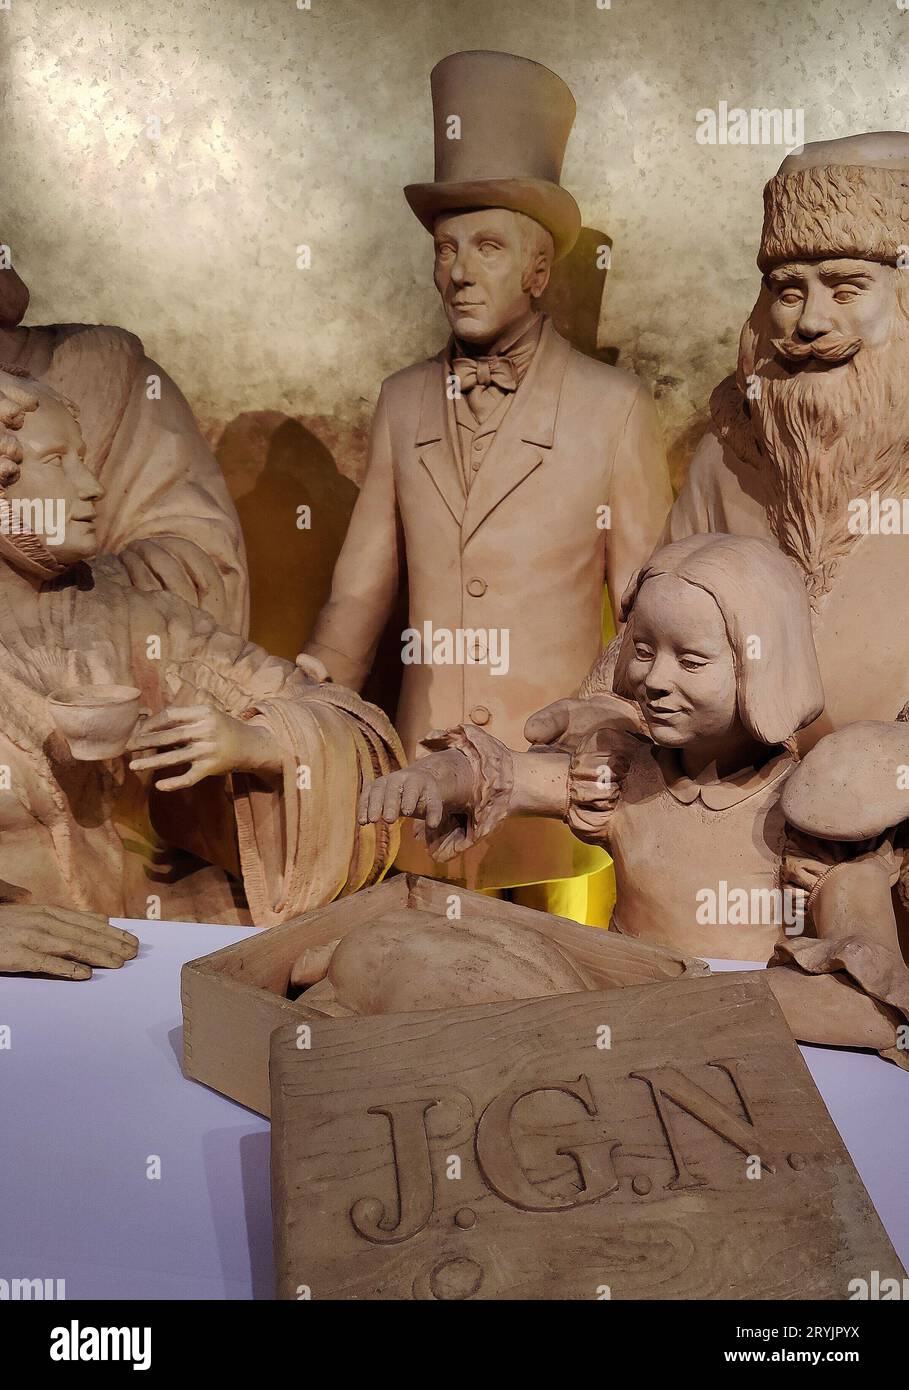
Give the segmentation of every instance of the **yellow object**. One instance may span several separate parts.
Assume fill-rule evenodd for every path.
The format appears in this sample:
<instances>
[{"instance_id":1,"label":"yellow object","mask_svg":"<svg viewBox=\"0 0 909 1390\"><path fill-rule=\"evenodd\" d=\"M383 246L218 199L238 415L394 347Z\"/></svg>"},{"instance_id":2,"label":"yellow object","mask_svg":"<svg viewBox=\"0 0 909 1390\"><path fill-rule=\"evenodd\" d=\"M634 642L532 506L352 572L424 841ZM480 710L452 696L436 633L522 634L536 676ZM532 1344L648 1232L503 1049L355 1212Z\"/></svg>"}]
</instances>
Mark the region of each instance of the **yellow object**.
<instances>
[{"instance_id":1,"label":"yellow object","mask_svg":"<svg viewBox=\"0 0 909 1390\"><path fill-rule=\"evenodd\" d=\"M497 896L505 896L514 903L568 918L584 924L607 928L615 899L615 877L611 861L607 867L592 874L517 887L499 892Z\"/></svg>"}]
</instances>

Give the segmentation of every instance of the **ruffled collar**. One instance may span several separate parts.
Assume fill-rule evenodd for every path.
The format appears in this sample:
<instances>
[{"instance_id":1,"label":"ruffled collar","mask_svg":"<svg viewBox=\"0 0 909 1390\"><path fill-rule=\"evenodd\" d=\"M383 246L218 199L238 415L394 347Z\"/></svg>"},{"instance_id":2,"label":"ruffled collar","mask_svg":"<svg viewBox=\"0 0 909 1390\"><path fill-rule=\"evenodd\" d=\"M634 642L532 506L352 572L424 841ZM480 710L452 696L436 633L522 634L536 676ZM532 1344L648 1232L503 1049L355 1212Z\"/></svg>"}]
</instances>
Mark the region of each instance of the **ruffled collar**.
<instances>
[{"instance_id":1,"label":"ruffled collar","mask_svg":"<svg viewBox=\"0 0 909 1390\"><path fill-rule=\"evenodd\" d=\"M695 779L684 773L678 751L667 748L653 748L652 753L668 790L677 801L688 805L699 799L709 809L717 811L725 810L746 800L788 775L797 763L788 750L782 749L758 768L750 766L725 778L717 777L714 763L704 769Z\"/></svg>"}]
</instances>

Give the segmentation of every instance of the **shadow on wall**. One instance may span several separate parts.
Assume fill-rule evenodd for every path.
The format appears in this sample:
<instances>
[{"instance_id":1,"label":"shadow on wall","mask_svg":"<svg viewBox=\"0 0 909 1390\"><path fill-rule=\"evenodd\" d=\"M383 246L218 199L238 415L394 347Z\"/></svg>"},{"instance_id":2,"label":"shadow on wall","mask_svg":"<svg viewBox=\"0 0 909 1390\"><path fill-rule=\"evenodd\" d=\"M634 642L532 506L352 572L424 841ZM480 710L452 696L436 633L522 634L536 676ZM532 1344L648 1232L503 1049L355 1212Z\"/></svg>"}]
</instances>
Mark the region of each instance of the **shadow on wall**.
<instances>
[{"instance_id":1,"label":"shadow on wall","mask_svg":"<svg viewBox=\"0 0 909 1390\"><path fill-rule=\"evenodd\" d=\"M251 638L270 652L292 660L299 651L330 591L332 573L358 492L358 486L340 472L328 447L300 421L276 411L244 412L225 427L215 450L239 515L247 549L251 586Z\"/></svg>"},{"instance_id":2,"label":"shadow on wall","mask_svg":"<svg viewBox=\"0 0 909 1390\"><path fill-rule=\"evenodd\" d=\"M549 284L539 306L551 316L555 327L577 350L591 357L614 365L618 356L618 347L598 348L598 333L612 240L607 234L592 228L583 227L572 251L553 267Z\"/></svg>"},{"instance_id":3,"label":"shadow on wall","mask_svg":"<svg viewBox=\"0 0 909 1390\"><path fill-rule=\"evenodd\" d=\"M214 449L239 514L247 549L251 586L251 638L270 652L292 660L310 634L318 612L329 595L334 567L359 489L349 475L361 476L365 455L365 438L340 431L331 421L312 421L319 434L299 420L277 411L256 411L239 414L223 431ZM591 228L583 228L573 251L555 266L540 308L550 314L558 331L578 350L598 360L614 363L619 353L615 348L598 349L597 340L608 261L602 250L612 244L607 234ZM395 710L400 679L400 634L407 621L406 585L402 585L400 600L386 627L364 694L390 711ZM309 507L310 528L299 525L304 507Z\"/></svg>"}]
</instances>

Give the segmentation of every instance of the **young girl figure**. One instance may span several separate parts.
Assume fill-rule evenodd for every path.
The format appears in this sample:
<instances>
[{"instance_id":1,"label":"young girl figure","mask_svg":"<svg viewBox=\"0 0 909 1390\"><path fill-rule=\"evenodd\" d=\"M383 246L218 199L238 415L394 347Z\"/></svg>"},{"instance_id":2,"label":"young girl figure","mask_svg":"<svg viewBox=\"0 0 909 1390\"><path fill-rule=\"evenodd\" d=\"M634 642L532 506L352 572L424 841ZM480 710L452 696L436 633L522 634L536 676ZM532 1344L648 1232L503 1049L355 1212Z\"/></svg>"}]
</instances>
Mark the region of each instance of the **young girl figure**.
<instances>
[{"instance_id":1,"label":"young girl figure","mask_svg":"<svg viewBox=\"0 0 909 1390\"><path fill-rule=\"evenodd\" d=\"M443 860L482 840L508 814L562 817L579 837L606 846L615 861L616 892L612 929L698 955L766 962L779 943L785 967L771 972L774 988L795 1031L812 1040L891 1048L908 999L895 934L874 947L893 954L886 999L874 1000L847 985L847 974L809 976L785 942L803 932L841 937L855 930L854 908L840 871L827 893L832 867L872 860L892 885L900 869L890 842L847 844L813 839L788 828L780 803L781 790L799 762L794 735L821 715L824 703L805 588L796 567L774 545L761 539L714 534L690 537L660 549L633 579L622 600L623 629L611 678L614 692L637 704L648 736L603 726L584 737L572 753L554 745L515 752L476 726L466 725L424 739L426 757L364 790L359 810L362 822L418 817L432 855Z\"/></svg>"}]
</instances>

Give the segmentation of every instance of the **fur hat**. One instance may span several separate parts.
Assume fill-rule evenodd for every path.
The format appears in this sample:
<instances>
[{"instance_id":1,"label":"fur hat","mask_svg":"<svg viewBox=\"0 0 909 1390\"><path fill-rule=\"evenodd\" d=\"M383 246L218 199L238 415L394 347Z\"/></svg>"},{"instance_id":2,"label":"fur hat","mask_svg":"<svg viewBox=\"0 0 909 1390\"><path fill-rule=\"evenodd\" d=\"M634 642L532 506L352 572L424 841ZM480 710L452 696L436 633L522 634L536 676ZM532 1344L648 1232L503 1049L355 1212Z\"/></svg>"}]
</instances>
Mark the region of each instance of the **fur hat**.
<instances>
[{"instance_id":1,"label":"fur hat","mask_svg":"<svg viewBox=\"0 0 909 1390\"><path fill-rule=\"evenodd\" d=\"M765 214L758 264L763 272L784 261L817 259L830 256L894 263L909 246L909 132L890 131L869 133L807 144L800 153L790 154L764 189Z\"/></svg>"}]
</instances>

